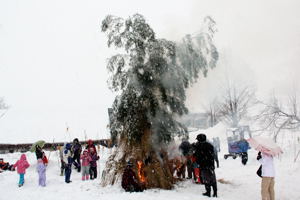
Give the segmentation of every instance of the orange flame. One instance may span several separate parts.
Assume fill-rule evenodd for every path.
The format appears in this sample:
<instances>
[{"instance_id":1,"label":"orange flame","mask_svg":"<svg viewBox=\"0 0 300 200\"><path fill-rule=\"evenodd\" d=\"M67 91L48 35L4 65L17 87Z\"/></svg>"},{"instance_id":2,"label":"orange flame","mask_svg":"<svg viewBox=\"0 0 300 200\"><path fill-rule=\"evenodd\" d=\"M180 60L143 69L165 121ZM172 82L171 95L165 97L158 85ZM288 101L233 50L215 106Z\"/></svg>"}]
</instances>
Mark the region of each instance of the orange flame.
<instances>
[{"instance_id":1,"label":"orange flame","mask_svg":"<svg viewBox=\"0 0 300 200\"><path fill-rule=\"evenodd\" d=\"M143 172L142 165L143 167L143 162L141 161L137 161L138 173L139 178L142 183L146 182L146 179Z\"/></svg>"}]
</instances>

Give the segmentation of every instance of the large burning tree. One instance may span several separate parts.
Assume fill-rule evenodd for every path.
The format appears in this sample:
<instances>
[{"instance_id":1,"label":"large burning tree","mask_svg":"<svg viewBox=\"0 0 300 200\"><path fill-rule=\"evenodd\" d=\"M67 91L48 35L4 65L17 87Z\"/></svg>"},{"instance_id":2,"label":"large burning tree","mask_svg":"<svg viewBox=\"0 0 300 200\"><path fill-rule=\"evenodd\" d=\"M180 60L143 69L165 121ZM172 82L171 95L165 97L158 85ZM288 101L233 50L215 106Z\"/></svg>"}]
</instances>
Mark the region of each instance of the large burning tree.
<instances>
[{"instance_id":1,"label":"large burning tree","mask_svg":"<svg viewBox=\"0 0 300 200\"><path fill-rule=\"evenodd\" d=\"M119 17L109 15L102 22L102 31L108 34L108 47L114 46L122 52L109 58L107 67L111 74L109 81L110 88L119 93L113 104L113 109L111 127L116 133L118 139L117 147L106 163L106 168L103 172L102 181L103 186L119 182L127 160L135 162L134 169L141 182L145 184L146 188L160 188L171 189L174 181L168 166L168 156L165 148L173 139L176 134L183 135L187 133L186 128L175 119L179 116L188 113L185 103L186 98L185 89L197 80L200 72L206 76L208 69L215 67L218 57L218 53L212 41L215 22L209 17L205 18L206 25L201 32L193 36L189 35L185 36L181 42L177 43L164 39L158 39L150 26L141 14L136 14L125 20Z\"/></svg>"}]
</instances>

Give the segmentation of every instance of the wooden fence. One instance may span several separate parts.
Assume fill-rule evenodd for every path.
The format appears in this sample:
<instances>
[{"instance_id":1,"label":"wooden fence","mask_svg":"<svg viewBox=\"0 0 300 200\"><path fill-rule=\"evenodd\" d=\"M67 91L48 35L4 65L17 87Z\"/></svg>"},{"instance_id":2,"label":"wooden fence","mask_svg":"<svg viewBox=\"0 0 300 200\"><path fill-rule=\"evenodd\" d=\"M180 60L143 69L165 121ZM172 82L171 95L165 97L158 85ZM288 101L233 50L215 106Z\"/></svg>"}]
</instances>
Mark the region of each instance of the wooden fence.
<instances>
[{"instance_id":1,"label":"wooden fence","mask_svg":"<svg viewBox=\"0 0 300 200\"><path fill-rule=\"evenodd\" d=\"M22 152L28 152L33 143L25 143L23 144L0 144L0 153L5 153ZM109 139L101 139L99 140L93 140L93 143L96 145L100 145L110 148L113 146L111 140ZM65 144L62 142L57 142L55 143L45 143L43 149L51 151L56 150L58 146L62 146ZM82 145L86 145L87 143L87 141L80 141L81 146Z\"/></svg>"}]
</instances>

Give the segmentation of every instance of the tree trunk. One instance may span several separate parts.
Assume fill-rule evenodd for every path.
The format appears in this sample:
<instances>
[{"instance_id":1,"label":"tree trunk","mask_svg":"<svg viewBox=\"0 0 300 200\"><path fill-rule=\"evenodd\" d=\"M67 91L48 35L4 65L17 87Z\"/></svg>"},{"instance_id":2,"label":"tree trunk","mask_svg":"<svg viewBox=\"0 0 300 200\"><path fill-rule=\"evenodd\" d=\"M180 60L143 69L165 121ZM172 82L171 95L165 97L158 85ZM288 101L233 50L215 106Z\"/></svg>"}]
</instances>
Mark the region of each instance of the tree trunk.
<instances>
[{"instance_id":1,"label":"tree trunk","mask_svg":"<svg viewBox=\"0 0 300 200\"><path fill-rule=\"evenodd\" d=\"M110 157L109 157L102 175L101 185L104 186L116 184L120 184L121 182L123 170L125 169L128 160L131 160L133 163L133 169L138 177L141 184L145 186L146 189L153 188L171 189L174 183L173 175L171 173L169 166L168 158L167 154L165 150L161 148L159 149L155 148L151 141L151 130L145 130L140 143L137 143L133 145L129 145L126 138L121 138L118 146ZM141 165L141 169L139 169L139 164Z\"/></svg>"}]
</instances>

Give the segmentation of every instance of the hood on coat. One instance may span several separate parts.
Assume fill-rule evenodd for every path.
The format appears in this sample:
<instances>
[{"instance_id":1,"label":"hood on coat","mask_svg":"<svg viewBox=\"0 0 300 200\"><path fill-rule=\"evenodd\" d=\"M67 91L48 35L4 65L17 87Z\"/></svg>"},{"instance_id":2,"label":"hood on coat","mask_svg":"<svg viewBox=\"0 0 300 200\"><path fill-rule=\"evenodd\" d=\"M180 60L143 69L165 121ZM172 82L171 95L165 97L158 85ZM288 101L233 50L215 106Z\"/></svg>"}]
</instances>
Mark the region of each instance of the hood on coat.
<instances>
[{"instance_id":1,"label":"hood on coat","mask_svg":"<svg viewBox=\"0 0 300 200\"><path fill-rule=\"evenodd\" d=\"M87 142L88 145L93 145L93 140L89 139Z\"/></svg>"},{"instance_id":2,"label":"hood on coat","mask_svg":"<svg viewBox=\"0 0 300 200\"><path fill-rule=\"evenodd\" d=\"M88 155L88 150L84 150L83 153L84 155Z\"/></svg>"},{"instance_id":3,"label":"hood on coat","mask_svg":"<svg viewBox=\"0 0 300 200\"><path fill-rule=\"evenodd\" d=\"M26 155L24 154L22 154L20 158L20 160L27 160Z\"/></svg>"},{"instance_id":4,"label":"hood on coat","mask_svg":"<svg viewBox=\"0 0 300 200\"><path fill-rule=\"evenodd\" d=\"M72 146L70 143L67 143L66 145L66 149L69 150L71 150Z\"/></svg>"},{"instance_id":5,"label":"hood on coat","mask_svg":"<svg viewBox=\"0 0 300 200\"><path fill-rule=\"evenodd\" d=\"M79 139L77 138L76 137L73 141L74 145L76 143L79 143Z\"/></svg>"}]
</instances>

